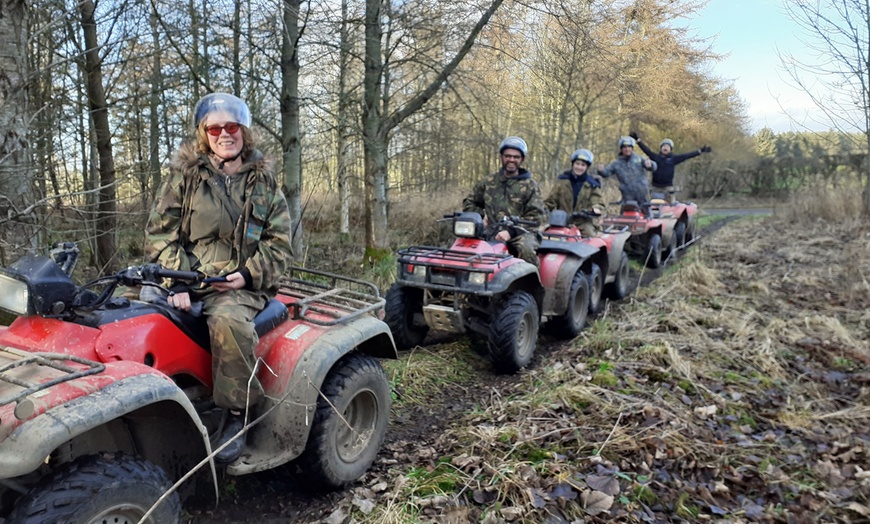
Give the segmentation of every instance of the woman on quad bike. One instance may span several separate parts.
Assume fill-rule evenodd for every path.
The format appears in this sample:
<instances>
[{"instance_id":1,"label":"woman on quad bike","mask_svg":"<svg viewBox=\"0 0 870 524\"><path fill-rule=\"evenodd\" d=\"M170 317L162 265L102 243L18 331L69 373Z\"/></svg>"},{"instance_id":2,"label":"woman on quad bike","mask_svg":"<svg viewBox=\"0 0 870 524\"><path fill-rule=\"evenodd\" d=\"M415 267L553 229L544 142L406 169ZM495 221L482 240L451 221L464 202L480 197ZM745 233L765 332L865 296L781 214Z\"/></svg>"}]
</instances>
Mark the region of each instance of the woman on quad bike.
<instances>
[{"instance_id":1,"label":"woman on quad bike","mask_svg":"<svg viewBox=\"0 0 870 524\"><path fill-rule=\"evenodd\" d=\"M255 378L248 392L254 363L253 352L258 342L253 319L275 294L280 276L284 274L292 258L289 207L273 173L272 165L256 147L250 110L244 101L230 94L213 93L205 96L195 106L193 120L195 139L182 145L172 160L170 173L160 188L148 221L146 253L150 259L170 269L192 271L224 278L207 286L192 287L171 282L168 304L183 311L190 311L192 301L201 301L209 329L215 404L229 412L217 444L219 448L243 429L247 406L255 404L262 391ZM245 437L241 435L214 457L216 462L227 464L235 461L244 449Z\"/></svg>"},{"instance_id":2,"label":"woman on quad bike","mask_svg":"<svg viewBox=\"0 0 870 524\"><path fill-rule=\"evenodd\" d=\"M619 152L617 158L608 165L599 164L599 175L606 178L615 174L619 181L623 202L630 201L635 201L643 207L649 200L649 186L646 174L644 170L653 171L657 168L657 164L648 158L644 158L634 153L635 140L628 136L624 136L619 139L617 144Z\"/></svg>"},{"instance_id":3,"label":"woman on quad bike","mask_svg":"<svg viewBox=\"0 0 870 524\"><path fill-rule=\"evenodd\" d=\"M532 179L532 174L524 168L520 167L528 153L527 143L520 137L512 136L504 139L499 146L499 154L502 167L497 171L476 184L469 195L463 201L463 211L479 213L484 219L484 226L493 224L508 216L518 216L523 219L538 223L540 228L545 227L547 214L537 182ZM512 236L508 230L497 232L495 239L506 243L511 253L521 259L538 266L537 248L540 244L540 230L524 232Z\"/></svg>"},{"instance_id":4,"label":"woman on quad bike","mask_svg":"<svg viewBox=\"0 0 870 524\"><path fill-rule=\"evenodd\" d=\"M560 175L546 199L545 204L550 211L557 209L564 210L570 214L580 211L585 211L591 214L600 216L604 208L604 199L601 189L601 179L588 171L594 160L594 155L588 149L579 149L571 155L571 168ZM600 236L600 229L592 216L574 216L572 220L585 236Z\"/></svg>"},{"instance_id":5,"label":"woman on quad bike","mask_svg":"<svg viewBox=\"0 0 870 524\"><path fill-rule=\"evenodd\" d=\"M674 141L668 138L663 139L659 144L660 153L654 153L634 131L629 136L635 139L638 145L650 159L657 163L657 168L653 171L652 180L653 191L665 193L669 202L674 204L674 181L676 165L702 154L712 152L712 148L706 144L697 150L682 154L673 154Z\"/></svg>"}]
</instances>

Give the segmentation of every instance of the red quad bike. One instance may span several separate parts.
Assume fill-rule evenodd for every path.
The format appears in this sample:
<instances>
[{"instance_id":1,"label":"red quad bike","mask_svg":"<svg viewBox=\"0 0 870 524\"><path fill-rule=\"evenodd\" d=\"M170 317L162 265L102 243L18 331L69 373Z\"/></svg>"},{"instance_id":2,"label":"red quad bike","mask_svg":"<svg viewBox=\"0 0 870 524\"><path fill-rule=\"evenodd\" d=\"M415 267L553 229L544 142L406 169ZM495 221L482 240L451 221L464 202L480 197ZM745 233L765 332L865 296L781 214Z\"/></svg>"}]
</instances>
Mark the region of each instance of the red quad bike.
<instances>
[{"instance_id":1,"label":"red quad bike","mask_svg":"<svg viewBox=\"0 0 870 524\"><path fill-rule=\"evenodd\" d=\"M218 486L214 462L207 458L225 417L211 399L212 365L206 321L158 302L151 303L113 296L118 286L154 286L164 278L193 281L203 279L197 272L170 271L155 265L133 267L78 287L70 277L78 249L67 243L54 257L26 256L0 271L0 308L20 316L0 332L0 521L20 523L65 522L88 523L145 521L159 524L179 522L182 497L195 494L197 484ZM312 485L334 489L358 479L371 465L383 441L390 411L391 395L387 377L377 358L396 358L396 352L388 327L375 316L385 304L374 285L333 275L293 268L291 276L283 279L278 294L254 320L260 340L256 350L258 377L267 395L249 410L249 419L262 419L248 430L244 454L225 469L228 475L243 475L278 467L295 459ZM152 507L176 481L205 459L208 468Z\"/></svg>"},{"instance_id":2,"label":"red quad bike","mask_svg":"<svg viewBox=\"0 0 870 524\"><path fill-rule=\"evenodd\" d=\"M662 212L671 214L678 220L674 228L677 249L682 249L694 241L696 234L698 211L697 205L691 202L680 202L678 201L668 202L664 193L651 193L651 202L659 205ZM672 190L671 195L677 192Z\"/></svg>"},{"instance_id":3,"label":"red quad bike","mask_svg":"<svg viewBox=\"0 0 870 524\"><path fill-rule=\"evenodd\" d=\"M559 252L554 248L561 244L566 250L577 244L587 245L595 249L595 253L583 268L588 278L590 291L589 312L594 314L600 311L605 295L614 300L619 300L627 296L630 290L630 271L628 258L623 248L631 233L625 228L608 227L600 236L594 237L584 236L577 227L569 222L567 211L555 210L549 214L549 227L543 232L542 251L546 253L543 257L550 257ZM583 212L574 212L571 218L598 218L599 215Z\"/></svg>"},{"instance_id":4,"label":"red quad bike","mask_svg":"<svg viewBox=\"0 0 870 524\"><path fill-rule=\"evenodd\" d=\"M664 259L678 247L676 232L677 220L670 208L662 206L663 201L658 200L642 205L632 199L624 202L615 202L621 206L619 215L606 217L603 222L606 226L618 228L627 228L631 235L626 244L626 251L631 255L638 256L645 261L646 266L653 269L660 267Z\"/></svg>"},{"instance_id":5,"label":"red quad bike","mask_svg":"<svg viewBox=\"0 0 870 524\"><path fill-rule=\"evenodd\" d=\"M449 249L424 246L407 248L398 252L398 279L386 295L386 319L399 349L409 349L421 343L429 329L472 334L473 345L480 336L486 339L486 350L497 373L513 373L528 365L533 357L542 314L565 337L573 338L583 329L588 312L590 282L584 269L592 266L591 258L598 250L584 244L544 243L539 250L540 271L536 266L511 255L505 243L491 240L500 230L507 229L513 234L525 230L521 227L538 225L511 216L485 229L479 213L464 212L444 216L452 222L456 240Z\"/></svg>"}]
</instances>

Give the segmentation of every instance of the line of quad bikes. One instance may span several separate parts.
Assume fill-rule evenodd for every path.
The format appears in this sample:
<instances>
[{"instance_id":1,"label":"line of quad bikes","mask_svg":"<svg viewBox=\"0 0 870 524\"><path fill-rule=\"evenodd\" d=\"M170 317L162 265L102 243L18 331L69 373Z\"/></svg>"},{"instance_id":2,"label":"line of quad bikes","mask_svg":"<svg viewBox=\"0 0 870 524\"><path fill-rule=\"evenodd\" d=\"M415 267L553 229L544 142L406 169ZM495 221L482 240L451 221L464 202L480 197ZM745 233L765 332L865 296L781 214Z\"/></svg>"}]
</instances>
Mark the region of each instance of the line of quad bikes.
<instances>
[{"instance_id":1,"label":"line of quad bikes","mask_svg":"<svg viewBox=\"0 0 870 524\"><path fill-rule=\"evenodd\" d=\"M0 271L0 309L18 316L8 327L0 327L0 523L70 522L178 522L183 500L216 501L221 475L244 475L289 465L301 470L311 488L337 489L355 481L371 466L385 437L391 406L390 384L379 361L422 343L429 330L468 333L500 373L513 373L531 363L542 319L555 335L572 339L584 328L588 314L600 311L605 297L621 299L631 291L628 255L637 255L651 269L695 238L697 207L691 203L671 203L654 197L650 206L623 201L620 214L604 218L601 236L583 236L565 211L552 211L540 245L538 267L510 255L504 243L489 241L503 228L515 233L539 226L510 216L486 228L477 213L455 213L442 219L451 222L456 240L450 248L416 246L398 252L398 278L384 298L372 283L296 267L283 279L278 294L254 320L259 339L255 372L265 394L249 411L245 451L239 461L218 468L211 457L226 416L212 401L212 362L205 319L169 307L158 283L168 278L197 284L205 275L165 269L157 265L134 266L79 286L71 279L79 254L75 243L60 243L46 256L26 256ZM150 290L133 299L122 289Z\"/></svg>"}]
</instances>

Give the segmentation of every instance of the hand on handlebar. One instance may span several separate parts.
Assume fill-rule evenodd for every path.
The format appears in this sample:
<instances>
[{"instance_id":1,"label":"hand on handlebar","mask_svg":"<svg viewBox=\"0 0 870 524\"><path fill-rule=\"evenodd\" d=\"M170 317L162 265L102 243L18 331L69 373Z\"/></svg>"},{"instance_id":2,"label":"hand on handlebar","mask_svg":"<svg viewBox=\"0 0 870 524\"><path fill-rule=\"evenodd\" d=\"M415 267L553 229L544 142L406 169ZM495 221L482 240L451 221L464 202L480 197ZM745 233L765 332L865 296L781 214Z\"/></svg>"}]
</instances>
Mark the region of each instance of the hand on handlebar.
<instances>
[{"instance_id":1,"label":"hand on handlebar","mask_svg":"<svg viewBox=\"0 0 870 524\"><path fill-rule=\"evenodd\" d=\"M184 311L191 311L191 304L190 295L187 291L182 293L170 293L167 297L167 303L171 306L177 309Z\"/></svg>"},{"instance_id":2,"label":"hand on handlebar","mask_svg":"<svg viewBox=\"0 0 870 524\"><path fill-rule=\"evenodd\" d=\"M496 240L504 242L508 241L511 237L509 232L507 230L504 230L500 231L496 234L495 239Z\"/></svg>"}]
</instances>

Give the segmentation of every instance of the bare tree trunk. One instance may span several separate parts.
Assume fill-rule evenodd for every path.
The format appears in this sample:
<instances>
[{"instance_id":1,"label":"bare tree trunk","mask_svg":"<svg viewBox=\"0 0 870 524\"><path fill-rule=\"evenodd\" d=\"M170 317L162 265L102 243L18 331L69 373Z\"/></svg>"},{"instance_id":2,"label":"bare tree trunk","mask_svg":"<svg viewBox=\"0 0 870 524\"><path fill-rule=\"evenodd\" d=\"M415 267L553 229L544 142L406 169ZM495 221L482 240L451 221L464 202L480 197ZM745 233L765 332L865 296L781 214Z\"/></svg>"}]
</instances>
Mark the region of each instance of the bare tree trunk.
<instances>
[{"instance_id":1,"label":"bare tree trunk","mask_svg":"<svg viewBox=\"0 0 870 524\"><path fill-rule=\"evenodd\" d=\"M374 258L379 259L388 252L385 183L387 158L386 151L386 137L381 135L384 127L381 106L383 84L382 80L383 68L382 51L381 0L366 0L365 23L365 61L363 115L363 126L365 169L365 226L366 258L370 260Z\"/></svg>"},{"instance_id":2,"label":"bare tree trunk","mask_svg":"<svg viewBox=\"0 0 870 524\"><path fill-rule=\"evenodd\" d=\"M350 95L347 91L347 77L350 60L350 45L348 15L348 0L342 0L341 8L342 12L340 35L338 94L337 137L337 149L338 159L337 180L340 208L340 227L339 232L343 235L349 234L349 199L348 180L350 131L348 127L349 115Z\"/></svg>"},{"instance_id":3,"label":"bare tree trunk","mask_svg":"<svg viewBox=\"0 0 870 524\"><path fill-rule=\"evenodd\" d=\"M0 41L0 222L6 240L0 243L0 263L6 264L24 252L36 247L35 223L36 219L35 211L27 208L33 201L33 183L29 160L28 130L27 49L28 6L25 0L4 1L3 11L0 15L0 34L5 35Z\"/></svg>"},{"instance_id":4,"label":"bare tree trunk","mask_svg":"<svg viewBox=\"0 0 870 524\"><path fill-rule=\"evenodd\" d=\"M388 80L383 60L381 39L383 34L381 23L383 3L379 0L366 0L364 23L365 27L365 64L363 108L363 136L365 152L366 216L366 260L372 263L389 255L387 208L387 151L390 132L408 117L425 105L438 91L471 49L477 36L504 0L494 0L478 21L456 54L443 68L430 84L399 108L388 113L390 100L389 91L383 87Z\"/></svg>"},{"instance_id":5,"label":"bare tree trunk","mask_svg":"<svg viewBox=\"0 0 870 524\"><path fill-rule=\"evenodd\" d=\"M241 33L240 28L241 0L234 0L233 23L232 29L233 33L232 45L233 63L233 88L235 96L241 96L241 72L240 49L240 41Z\"/></svg>"},{"instance_id":6,"label":"bare tree trunk","mask_svg":"<svg viewBox=\"0 0 870 524\"><path fill-rule=\"evenodd\" d=\"M283 33L281 67L283 80L280 103L282 122L281 134L283 157L284 190L288 198L292 227L292 244L294 256L300 260L303 254L302 229L302 168L301 157L298 86L299 76L298 44L300 35L299 19L301 0L285 0L283 6Z\"/></svg>"},{"instance_id":7,"label":"bare tree trunk","mask_svg":"<svg viewBox=\"0 0 870 524\"><path fill-rule=\"evenodd\" d=\"M150 196L154 198L161 181L159 148L160 134L159 105L162 88L162 81L161 48L158 27L157 11L152 7L150 22L152 35L153 56L151 82L150 104L149 161L151 179Z\"/></svg>"},{"instance_id":8,"label":"bare tree trunk","mask_svg":"<svg viewBox=\"0 0 870 524\"><path fill-rule=\"evenodd\" d=\"M83 0L80 6L82 26L86 47L85 55L86 85L90 110L94 124L99 162L99 176L100 184L98 208L96 220L97 264L102 271L115 271L118 265L115 244L116 209L115 171L106 99L102 79L101 61L97 39L97 29L94 17L95 6L92 0Z\"/></svg>"}]
</instances>

